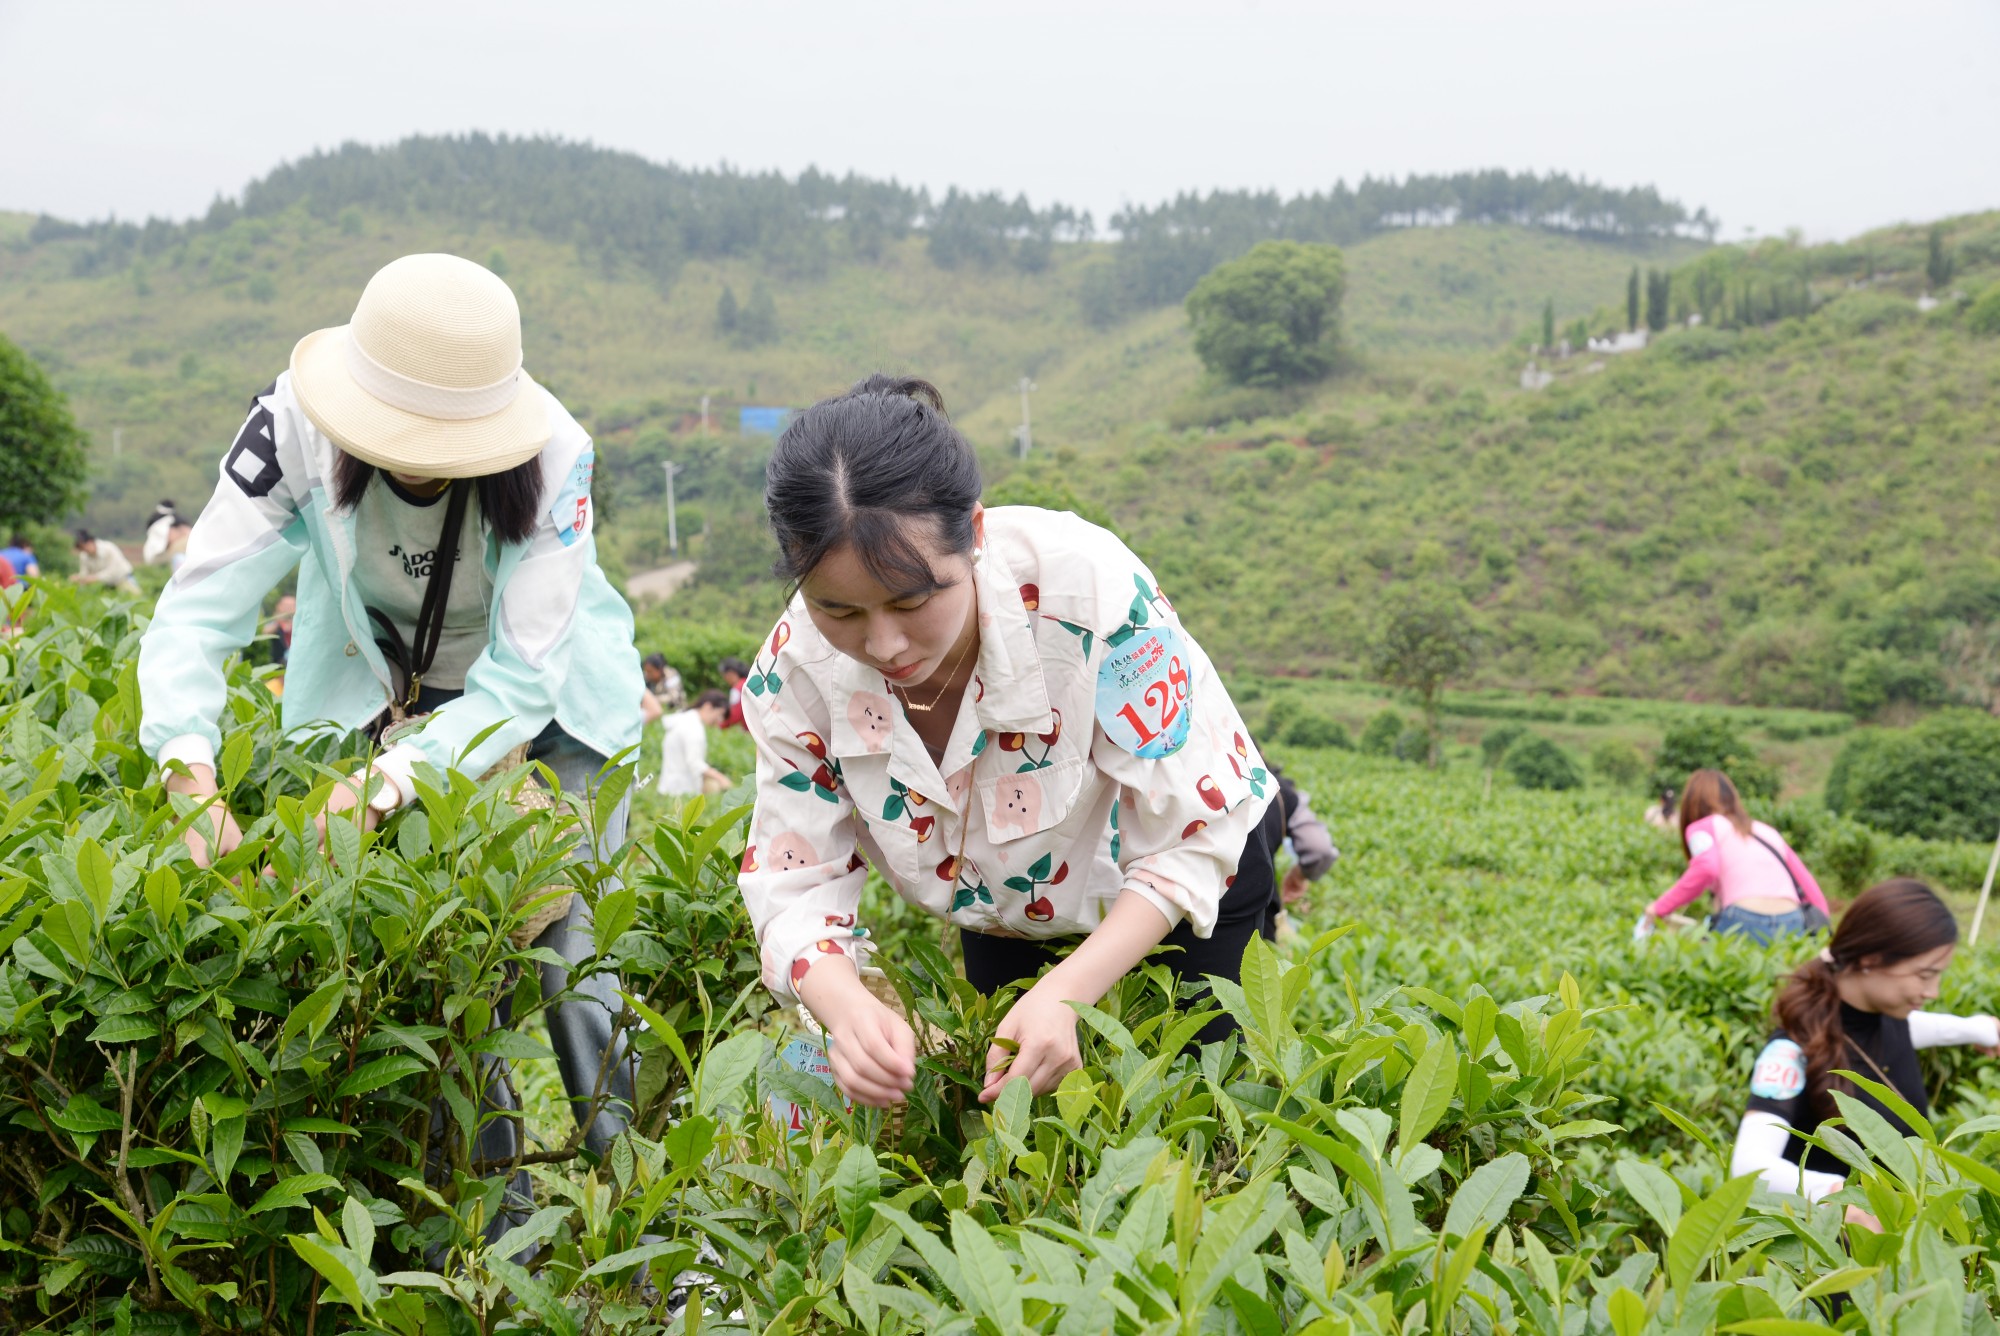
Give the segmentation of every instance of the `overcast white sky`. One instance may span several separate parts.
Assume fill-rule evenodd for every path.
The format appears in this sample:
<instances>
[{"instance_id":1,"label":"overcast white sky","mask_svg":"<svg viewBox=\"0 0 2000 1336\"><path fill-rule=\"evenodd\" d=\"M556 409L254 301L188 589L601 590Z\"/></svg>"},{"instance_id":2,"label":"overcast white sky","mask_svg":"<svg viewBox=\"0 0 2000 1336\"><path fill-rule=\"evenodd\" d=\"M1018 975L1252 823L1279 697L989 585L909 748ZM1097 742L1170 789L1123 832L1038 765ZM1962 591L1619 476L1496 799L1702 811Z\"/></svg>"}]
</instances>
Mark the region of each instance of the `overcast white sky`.
<instances>
[{"instance_id":1,"label":"overcast white sky","mask_svg":"<svg viewBox=\"0 0 2000 1336\"><path fill-rule=\"evenodd\" d=\"M1726 238L1800 227L1812 238L1843 237L1879 224L2000 206L2000 0L1691 0L1654 4L1481 0L1198 3L1186 0L893 4L869 0L480 0L351 0L314 6L240 0L0 0L0 207L76 217L188 216L283 160L343 142L475 129L564 135L676 162L796 171L810 164L940 187L997 188L1093 209L1101 224L1119 204L1214 187L1324 188L1338 178L1485 167L1570 171L1618 185L1645 183L1723 218Z\"/></svg>"}]
</instances>

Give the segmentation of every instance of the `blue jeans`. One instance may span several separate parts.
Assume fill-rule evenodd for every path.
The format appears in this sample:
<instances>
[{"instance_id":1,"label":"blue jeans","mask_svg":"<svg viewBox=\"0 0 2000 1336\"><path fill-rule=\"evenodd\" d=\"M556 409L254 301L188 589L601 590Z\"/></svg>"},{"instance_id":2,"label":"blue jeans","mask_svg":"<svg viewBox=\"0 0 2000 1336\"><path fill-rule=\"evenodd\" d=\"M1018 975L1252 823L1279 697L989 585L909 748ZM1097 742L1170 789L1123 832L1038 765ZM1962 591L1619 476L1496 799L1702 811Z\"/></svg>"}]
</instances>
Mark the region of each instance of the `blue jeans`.
<instances>
[{"instance_id":1,"label":"blue jeans","mask_svg":"<svg viewBox=\"0 0 2000 1336\"><path fill-rule=\"evenodd\" d=\"M1806 916L1802 908L1778 914L1759 913L1736 906L1728 906L1716 913L1710 920L1710 930L1719 933L1730 933L1750 938L1761 945L1768 946L1781 937L1808 933Z\"/></svg>"}]
</instances>

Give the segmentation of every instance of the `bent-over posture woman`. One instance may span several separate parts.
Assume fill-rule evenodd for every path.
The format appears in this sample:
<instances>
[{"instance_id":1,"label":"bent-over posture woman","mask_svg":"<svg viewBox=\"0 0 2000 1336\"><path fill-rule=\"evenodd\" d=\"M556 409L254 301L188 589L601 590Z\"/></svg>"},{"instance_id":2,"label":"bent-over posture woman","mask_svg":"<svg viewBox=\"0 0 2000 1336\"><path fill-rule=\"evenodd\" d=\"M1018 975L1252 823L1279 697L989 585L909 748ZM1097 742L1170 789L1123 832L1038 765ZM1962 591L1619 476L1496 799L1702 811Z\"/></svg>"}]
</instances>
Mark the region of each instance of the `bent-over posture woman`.
<instances>
[{"instance_id":1,"label":"bent-over posture woman","mask_svg":"<svg viewBox=\"0 0 2000 1336\"><path fill-rule=\"evenodd\" d=\"M255 634L263 597L296 566L300 573L281 715L286 729L321 723L356 732L380 723L394 703L428 715L420 729L382 752L371 773L335 787L323 821L361 805L366 826L410 801L418 762L480 774L524 742L572 794L587 793L605 759L637 742L642 688L630 613L594 561L591 440L557 400L523 372L518 305L504 282L478 265L450 255L415 255L392 262L368 283L350 324L309 334L294 347L289 369L256 395L141 645L142 745L169 772L168 789L212 801L216 849L190 831L197 862L231 850L242 836L218 797L214 761L225 694L223 660ZM580 1118L590 1107L604 1062L617 1061L586 1142L601 1152L624 1126L631 1087L627 1064L607 1056L618 1002L614 979L599 975L550 1009L549 1026L565 1085ZM592 954L589 910L580 894L538 940L574 963ZM498 1117L482 1131L481 1158L511 1159L517 1120ZM624 843L625 804L597 836L607 851ZM545 997L569 986L565 970L543 964Z\"/></svg>"},{"instance_id":2,"label":"bent-over posture woman","mask_svg":"<svg viewBox=\"0 0 2000 1336\"><path fill-rule=\"evenodd\" d=\"M1167 962L1185 977L1237 976L1248 936L1272 931L1276 907L1270 855L1283 830L1261 831L1276 789L1222 683L1145 566L1115 536L1070 514L1023 507L983 509L977 460L929 384L876 377L806 411L779 438L767 471L767 509L796 596L747 673L743 712L758 749L757 804L740 884L760 940L765 982L778 997L800 996L827 1030L835 1079L854 1100L881 1107L906 1097L916 1069L911 1027L867 991L856 970L873 946L856 916L869 863L908 901L959 926L966 977L984 993L1054 966L1013 1005L998 1030L1019 1049L988 1052L984 1101L1016 1074L1044 1093L1080 1064L1073 1003L1092 1004L1163 941L1178 949Z\"/></svg>"},{"instance_id":3,"label":"bent-over posture woman","mask_svg":"<svg viewBox=\"0 0 2000 1336\"><path fill-rule=\"evenodd\" d=\"M1826 915L1829 907L1816 880L1774 827L1750 819L1732 782L1718 770L1700 770L1691 775L1681 796L1679 829L1690 865L1673 886L1648 907L1639 924L1642 934L1664 917L1713 889L1717 908L1710 925L1715 931L1745 935L1767 946L1782 935L1808 932L1808 909Z\"/></svg>"},{"instance_id":4,"label":"bent-over posture woman","mask_svg":"<svg viewBox=\"0 0 2000 1336\"><path fill-rule=\"evenodd\" d=\"M1951 962L1959 929L1950 911L1923 882L1893 878L1866 891L1845 911L1828 947L1796 970L1780 990L1773 1007L1778 1029L1752 1066L1749 1104L1736 1137L1730 1175L1758 1173L1768 1187L1816 1201L1842 1189L1847 1166L1821 1148L1807 1145L1793 1133L1809 1133L1838 1112L1831 1092L1843 1088L1888 1120L1903 1135L1915 1134L1889 1108L1832 1072L1846 1070L1892 1088L1920 1114L1929 1111L1916 1050L1951 1044L1974 1044L1990 1056L2000 1056L2000 1029L1992 1016L1961 1017L1922 1010L1939 995L1939 980Z\"/></svg>"}]
</instances>

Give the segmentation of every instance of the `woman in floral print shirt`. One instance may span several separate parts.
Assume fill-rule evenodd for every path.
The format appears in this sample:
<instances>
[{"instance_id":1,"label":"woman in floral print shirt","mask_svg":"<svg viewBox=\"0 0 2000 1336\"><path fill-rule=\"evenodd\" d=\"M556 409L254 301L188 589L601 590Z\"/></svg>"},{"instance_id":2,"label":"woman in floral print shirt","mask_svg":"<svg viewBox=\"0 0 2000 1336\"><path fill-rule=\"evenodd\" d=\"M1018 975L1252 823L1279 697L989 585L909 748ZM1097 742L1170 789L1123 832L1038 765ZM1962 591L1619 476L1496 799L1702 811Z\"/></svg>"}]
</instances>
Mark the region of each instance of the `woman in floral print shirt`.
<instances>
[{"instance_id":1,"label":"woman in floral print shirt","mask_svg":"<svg viewBox=\"0 0 2000 1336\"><path fill-rule=\"evenodd\" d=\"M1014 1004L998 1030L1018 1051L990 1050L984 1100L1015 1074L1043 1094L1079 1065L1073 1003L1092 1004L1161 943L1181 948L1167 959L1183 975L1236 977L1250 933L1269 933L1276 904L1269 852L1281 836L1260 831L1276 789L1214 669L1143 565L1115 536L1070 514L1020 507L985 510L976 458L928 383L876 377L803 413L779 439L767 472L767 507L796 596L758 655L745 685L745 719L758 749L758 799L740 884L760 940L765 982L778 997L800 996L826 1028L836 1080L853 1099L879 1107L905 1098L916 1071L910 1027L863 988L856 970L873 946L856 915L870 863L908 900L960 926L968 978L985 993L1055 965Z\"/></svg>"}]
</instances>

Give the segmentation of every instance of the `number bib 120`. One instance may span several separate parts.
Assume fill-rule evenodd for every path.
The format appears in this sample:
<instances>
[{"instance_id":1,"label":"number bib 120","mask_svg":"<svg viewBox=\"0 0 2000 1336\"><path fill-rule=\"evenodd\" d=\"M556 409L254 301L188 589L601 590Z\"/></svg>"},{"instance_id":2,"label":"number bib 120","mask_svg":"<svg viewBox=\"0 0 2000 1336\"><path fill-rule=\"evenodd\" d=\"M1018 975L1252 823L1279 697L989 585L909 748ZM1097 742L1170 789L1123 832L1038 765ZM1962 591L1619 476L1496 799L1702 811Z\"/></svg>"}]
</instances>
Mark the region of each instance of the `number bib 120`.
<instances>
[{"instance_id":1,"label":"number bib 120","mask_svg":"<svg viewBox=\"0 0 2000 1336\"><path fill-rule=\"evenodd\" d=\"M1096 717L1112 742L1140 757L1150 759L1172 755L1185 743L1190 729L1192 708L1189 656L1185 642L1172 626L1141 627L1130 639L1110 650L1099 671L1096 693Z\"/></svg>"}]
</instances>

